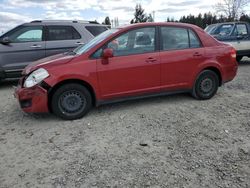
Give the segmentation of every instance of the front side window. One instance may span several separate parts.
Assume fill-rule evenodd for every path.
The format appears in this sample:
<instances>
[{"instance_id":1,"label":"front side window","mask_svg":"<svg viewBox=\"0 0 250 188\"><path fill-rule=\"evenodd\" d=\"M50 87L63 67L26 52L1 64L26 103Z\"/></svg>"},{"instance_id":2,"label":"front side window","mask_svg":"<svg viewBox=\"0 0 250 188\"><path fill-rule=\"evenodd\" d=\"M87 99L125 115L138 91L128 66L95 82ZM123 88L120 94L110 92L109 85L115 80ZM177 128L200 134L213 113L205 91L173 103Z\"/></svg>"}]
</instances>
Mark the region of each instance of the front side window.
<instances>
[{"instance_id":1,"label":"front side window","mask_svg":"<svg viewBox=\"0 0 250 188\"><path fill-rule=\"evenodd\" d=\"M48 26L48 39L46 40L50 41L65 40L71 40L80 39L81 37L79 33L71 26Z\"/></svg>"},{"instance_id":2,"label":"front side window","mask_svg":"<svg viewBox=\"0 0 250 188\"><path fill-rule=\"evenodd\" d=\"M162 46L163 50L171 50L184 49L189 48L189 41L188 30L183 28L169 27L161 27L162 41Z\"/></svg>"},{"instance_id":3,"label":"front side window","mask_svg":"<svg viewBox=\"0 0 250 188\"><path fill-rule=\"evenodd\" d=\"M225 24L221 25L217 31L214 33L222 36L227 36L232 32L234 25L232 24Z\"/></svg>"},{"instance_id":4,"label":"front side window","mask_svg":"<svg viewBox=\"0 0 250 188\"><path fill-rule=\"evenodd\" d=\"M43 26L23 26L21 27L20 27L15 31L8 36L11 42L17 43L26 42L38 42L42 41L43 31Z\"/></svg>"},{"instance_id":5,"label":"front side window","mask_svg":"<svg viewBox=\"0 0 250 188\"><path fill-rule=\"evenodd\" d=\"M149 27L147 28L136 29L121 35L113 40L107 44L107 48L112 48L114 52L114 56L122 56L129 55L147 53L156 51L155 50L155 28L153 27Z\"/></svg>"}]
</instances>

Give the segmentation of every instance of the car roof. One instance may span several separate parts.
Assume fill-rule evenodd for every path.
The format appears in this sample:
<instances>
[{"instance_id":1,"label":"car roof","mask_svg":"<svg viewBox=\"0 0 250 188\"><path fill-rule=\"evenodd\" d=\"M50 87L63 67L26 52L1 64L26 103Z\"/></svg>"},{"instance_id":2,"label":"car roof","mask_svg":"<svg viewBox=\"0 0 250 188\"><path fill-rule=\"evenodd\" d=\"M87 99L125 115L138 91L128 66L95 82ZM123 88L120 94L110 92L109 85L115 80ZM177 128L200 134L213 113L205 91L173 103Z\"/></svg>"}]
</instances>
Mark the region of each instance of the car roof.
<instances>
[{"instance_id":1,"label":"car roof","mask_svg":"<svg viewBox=\"0 0 250 188\"><path fill-rule=\"evenodd\" d=\"M61 24L70 25L78 24L89 25L102 26L106 26L107 28L107 25L103 25L98 23L99 22L94 21L90 21L78 20L35 20L27 23L21 24L24 25L63 25Z\"/></svg>"},{"instance_id":2,"label":"car roof","mask_svg":"<svg viewBox=\"0 0 250 188\"><path fill-rule=\"evenodd\" d=\"M201 28L195 25L191 24L184 23L174 22L147 22L143 23L139 23L127 25L121 26L116 28L121 29L129 29L141 27L145 27L149 26L147 27L154 26L171 26L182 27L186 27L196 29L201 29Z\"/></svg>"},{"instance_id":3,"label":"car roof","mask_svg":"<svg viewBox=\"0 0 250 188\"><path fill-rule=\"evenodd\" d=\"M214 26L218 25L227 24L232 24L241 23L246 24L249 22L240 21L236 21L234 22L227 22L217 23L209 25L207 26L210 26L214 25Z\"/></svg>"}]
</instances>

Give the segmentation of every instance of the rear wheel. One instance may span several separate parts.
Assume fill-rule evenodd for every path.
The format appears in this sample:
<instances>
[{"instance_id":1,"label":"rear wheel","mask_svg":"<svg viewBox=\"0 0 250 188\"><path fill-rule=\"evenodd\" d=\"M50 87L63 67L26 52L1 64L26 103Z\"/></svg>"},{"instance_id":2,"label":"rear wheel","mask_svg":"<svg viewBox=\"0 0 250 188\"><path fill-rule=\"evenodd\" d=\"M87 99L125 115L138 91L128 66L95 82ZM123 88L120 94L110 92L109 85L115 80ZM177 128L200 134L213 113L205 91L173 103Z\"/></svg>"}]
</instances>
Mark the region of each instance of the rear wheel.
<instances>
[{"instance_id":1,"label":"rear wheel","mask_svg":"<svg viewBox=\"0 0 250 188\"><path fill-rule=\"evenodd\" d=\"M68 120L72 120L81 118L89 111L92 106L92 100L90 92L83 86L79 84L67 84L62 86L56 90L52 97L52 103L51 107L54 114L64 119Z\"/></svg>"},{"instance_id":2,"label":"rear wheel","mask_svg":"<svg viewBox=\"0 0 250 188\"><path fill-rule=\"evenodd\" d=\"M209 70L205 70L201 72L197 78L197 79L194 86L193 85L192 96L195 98L200 100L204 100L212 98L216 93L218 89L219 85L219 80L218 75L213 71Z\"/></svg>"}]
</instances>

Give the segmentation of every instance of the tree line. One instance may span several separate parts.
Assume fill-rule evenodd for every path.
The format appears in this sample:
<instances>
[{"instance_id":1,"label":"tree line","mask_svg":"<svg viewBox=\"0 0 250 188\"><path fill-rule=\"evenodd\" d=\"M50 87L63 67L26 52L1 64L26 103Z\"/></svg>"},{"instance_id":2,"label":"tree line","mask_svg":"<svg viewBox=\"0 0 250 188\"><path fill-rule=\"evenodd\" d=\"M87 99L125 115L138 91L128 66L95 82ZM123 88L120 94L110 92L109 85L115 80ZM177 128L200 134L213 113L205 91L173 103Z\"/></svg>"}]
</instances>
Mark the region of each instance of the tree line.
<instances>
[{"instance_id":1,"label":"tree line","mask_svg":"<svg viewBox=\"0 0 250 188\"><path fill-rule=\"evenodd\" d=\"M175 20L172 18L173 19L167 18L166 22L177 22L193 24L198 26L204 29L207 26L213 24L226 22L237 21L242 21L249 22L250 24L250 16L246 14L242 13L242 14L239 19L235 20L232 19L228 17L222 15L218 16L214 15L211 12L205 13L202 15L201 13L196 16L191 14L186 16L182 16L179 20Z\"/></svg>"},{"instance_id":2,"label":"tree line","mask_svg":"<svg viewBox=\"0 0 250 188\"><path fill-rule=\"evenodd\" d=\"M213 24L225 22L236 21L242 21L249 22L250 24L250 15L244 13L244 9L250 2L250 0L221 0L220 2L214 5L214 8L217 13L217 15L213 14L210 12L202 14L201 13L196 16L191 14L184 16L183 16L178 20L173 19L175 18L169 18L169 17L164 21L169 22L177 22L193 24L198 26L204 29L207 26ZM134 18L130 21L131 24L135 23L148 22L154 22L154 18L153 18L152 14L147 14L140 4L137 4L135 8ZM107 25L111 25L111 23L109 17L106 17L103 23ZM117 17L117 21L118 23L118 19Z\"/></svg>"}]
</instances>

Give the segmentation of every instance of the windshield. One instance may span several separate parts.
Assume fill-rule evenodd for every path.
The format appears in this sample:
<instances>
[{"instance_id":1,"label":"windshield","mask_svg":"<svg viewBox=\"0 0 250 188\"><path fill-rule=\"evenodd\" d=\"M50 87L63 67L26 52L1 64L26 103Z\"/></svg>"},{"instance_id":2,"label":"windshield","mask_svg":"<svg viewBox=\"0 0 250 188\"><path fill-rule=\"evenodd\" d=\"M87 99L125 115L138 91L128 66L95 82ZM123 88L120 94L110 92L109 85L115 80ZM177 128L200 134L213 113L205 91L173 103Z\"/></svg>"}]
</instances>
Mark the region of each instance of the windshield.
<instances>
[{"instance_id":1,"label":"windshield","mask_svg":"<svg viewBox=\"0 0 250 188\"><path fill-rule=\"evenodd\" d=\"M209 25L211 26L207 26L205 29L206 32L210 34L211 34L216 27L216 25Z\"/></svg>"},{"instance_id":2,"label":"windshield","mask_svg":"<svg viewBox=\"0 0 250 188\"><path fill-rule=\"evenodd\" d=\"M102 33L96 37L91 40L87 43L76 48L73 52L80 55L81 54L86 52L104 40L112 34L118 31L120 29L111 29L109 30L108 30Z\"/></svg>"}]
</instances>

